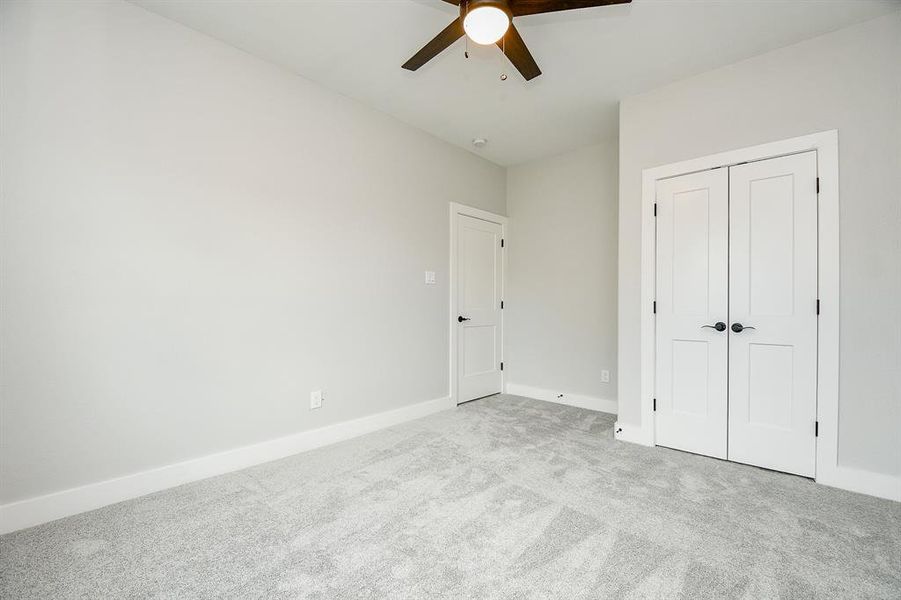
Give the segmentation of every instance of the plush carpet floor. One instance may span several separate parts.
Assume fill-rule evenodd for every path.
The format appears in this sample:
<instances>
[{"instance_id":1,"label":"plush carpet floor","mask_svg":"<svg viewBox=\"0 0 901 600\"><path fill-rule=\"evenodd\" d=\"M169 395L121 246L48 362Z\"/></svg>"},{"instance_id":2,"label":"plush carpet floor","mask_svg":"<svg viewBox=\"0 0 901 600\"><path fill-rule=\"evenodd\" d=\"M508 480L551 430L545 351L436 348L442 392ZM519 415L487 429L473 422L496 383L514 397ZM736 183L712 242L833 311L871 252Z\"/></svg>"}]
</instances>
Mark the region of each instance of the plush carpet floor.
<instances>
[{"instance_id":1,"label":"plush carpet floor","mask_svg":"<svg viewBox=\"0 0 901 600\"><path fill-rule=\"evenodd\" d=\"M819 486L804 479L659 448L645 448L612 440L612 415L508 396L497 396L330 447L166 491L0 537L0 598L679 598L702 599L901 598L901 504Z\"/></svg>"}]
</instances>

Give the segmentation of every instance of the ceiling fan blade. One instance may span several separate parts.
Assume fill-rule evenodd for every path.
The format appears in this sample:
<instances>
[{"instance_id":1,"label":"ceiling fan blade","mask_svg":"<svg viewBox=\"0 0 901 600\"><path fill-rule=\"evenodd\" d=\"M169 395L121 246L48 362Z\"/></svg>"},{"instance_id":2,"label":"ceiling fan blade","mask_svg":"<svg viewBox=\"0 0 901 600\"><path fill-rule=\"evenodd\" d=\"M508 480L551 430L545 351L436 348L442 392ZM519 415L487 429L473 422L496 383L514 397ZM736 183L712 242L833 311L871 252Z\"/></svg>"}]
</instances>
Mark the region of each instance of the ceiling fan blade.
<instances>
[{"instance_id":1,"label":"ceiling fan blade","mask_svg":"<svg viewBox=\"0 0 901 600\"><path fill-rule=\"evenodd\" d=\"M408 70L414 71L436 56L465 34L461 19L457 18L429 42L406 62L401 67Z\"/></svg>"},{"instance_id":2,"label":"ceiling fan blade","mask_svg":"<svg viewBox=\"0 0 901 600\"><path fill-rule=\"evenodd\" d=\"M522 75L527 82L541 74L541 71L524 42L515 26L511 23L507 32L503 38L497 42L497 46L502 50L510 61Z\"/></svg>"},{"instance_id":3,"label":"ceiling fan blade","mask_svg":"<svg viewBox=\"0 0 901 600\"><path fill-rule=\"evenodd\" d=\"M605 6L610 5L630 3L632 0L511 0L510 4L510 8L514 17L577 9Z\"/></svg>"},{"instance_id":4,"label":"ceiling fan blade","mask_svg":"<svg viewBox=\"0 0 901 600\"><path fill-rule=\"evenodd\" d=\"M457 6L459 6L460 2L460 0L443 0L444 2Z\"/></svg>"}]
</instances>

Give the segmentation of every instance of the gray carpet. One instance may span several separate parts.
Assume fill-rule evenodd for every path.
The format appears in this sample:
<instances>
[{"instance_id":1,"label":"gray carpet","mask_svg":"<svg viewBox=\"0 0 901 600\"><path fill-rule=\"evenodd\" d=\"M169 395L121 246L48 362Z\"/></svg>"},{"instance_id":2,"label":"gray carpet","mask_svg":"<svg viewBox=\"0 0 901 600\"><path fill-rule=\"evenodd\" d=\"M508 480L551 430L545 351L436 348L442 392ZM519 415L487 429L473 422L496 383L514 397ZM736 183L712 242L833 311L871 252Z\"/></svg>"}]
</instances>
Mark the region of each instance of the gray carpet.
<instances>
[{"instance_id":1,"label":"gray carpet","mask_svg":"<svg viewBox=\"0 0 901 600\"><path fill-rule=\"evenodd\" d=\"M497 396L323 449L170 490L0 537L0 597L5 598L717 598L901 598L901 504L819 486L807 480L660 448L648 448L612 441L612 415L508 396Z\"/></svg>"}]
</instances>

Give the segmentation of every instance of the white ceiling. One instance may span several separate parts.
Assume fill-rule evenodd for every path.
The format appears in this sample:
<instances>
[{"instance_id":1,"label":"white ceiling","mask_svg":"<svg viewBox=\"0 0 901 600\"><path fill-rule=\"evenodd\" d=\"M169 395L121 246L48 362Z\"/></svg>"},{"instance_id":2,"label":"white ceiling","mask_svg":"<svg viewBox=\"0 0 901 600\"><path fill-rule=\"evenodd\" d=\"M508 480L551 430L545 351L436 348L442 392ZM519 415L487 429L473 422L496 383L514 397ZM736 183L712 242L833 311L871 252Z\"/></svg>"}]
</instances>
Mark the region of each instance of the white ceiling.
<instances>
[{"instance_id":1,"label":"white ceiling","mask_svg":"<svg viewBox=\"0 0 901 600\"><path fill-rule=\"evenodd\" d=\"M583 146L618 135L618 99L901 8L899 0L634 0L632 4L516 18L515 23L544 74L527 84L496 48L470 45L470 59L464 59L462 39L415 73L399 66L457 16L457 8L439 0L133 0L136 4L289 69L317 83L376 108L501 165L514 164ZM474 137L488 138L488 145L477 151L470 143ZM502 72L510 74L506 81L499 80Z\"/></svg>"}]
</instances>

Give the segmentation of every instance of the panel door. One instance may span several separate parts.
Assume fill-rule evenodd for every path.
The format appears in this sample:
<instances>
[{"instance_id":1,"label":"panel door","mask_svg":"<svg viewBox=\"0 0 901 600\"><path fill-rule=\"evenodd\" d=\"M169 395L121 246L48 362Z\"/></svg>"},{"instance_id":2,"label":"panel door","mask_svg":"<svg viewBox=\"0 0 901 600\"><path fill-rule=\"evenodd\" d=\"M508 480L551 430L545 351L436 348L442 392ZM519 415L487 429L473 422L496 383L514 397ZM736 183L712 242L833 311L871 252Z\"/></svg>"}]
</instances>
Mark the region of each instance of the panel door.
<instances>
[{"instance_id":1,"label":"panel door","mask_svg":"<svg viewBox=\"0 0 901 600\"><path fill-rule=\"evenodd\" d=\"M729 460L811 477L815 475L816 376L817 364L817 166L816 151L741 165L730 168L730 275Z\"/></svg>"},{"instance_id":2,"label":"panel door","mask_svg":"<svg viewBox=\"0 0 901 600\"><path fill-rule=\"evenodd\" d=\"M502 373L500 367L502 338L501 333L502 256L501 249L502 226L498 224L463 215L457 215L456 229L457 241L457 306L459 314L454 317L458 326L457 347L457 378L458 402L464 402L500 392L502 388Z\"/></svg>"},{"instance_id":3,"label":"panel door","mask_svg":"<svg viewBox=\"0 0 901 600\"><path fill-rule=\"evenodd\" d=\"M728 173L726 169L718 169L657 181L656 378L656 444L724 459L727 454L727 356L728 335L725 330L728 319Z\"/></svg>"}]
</instances>

